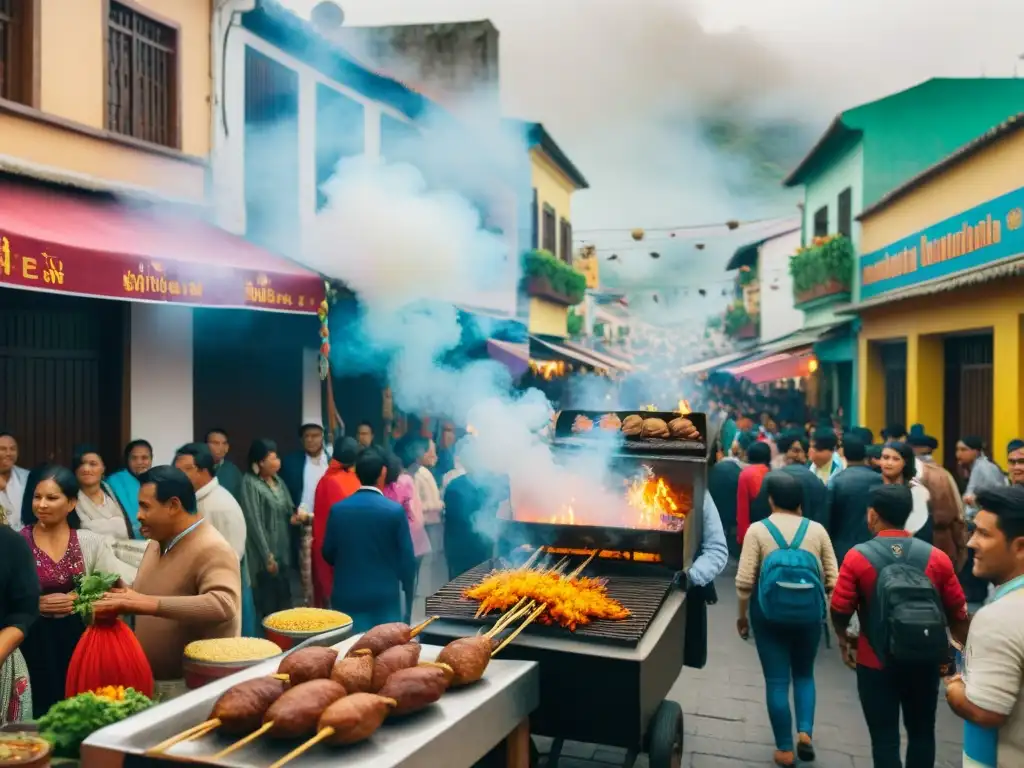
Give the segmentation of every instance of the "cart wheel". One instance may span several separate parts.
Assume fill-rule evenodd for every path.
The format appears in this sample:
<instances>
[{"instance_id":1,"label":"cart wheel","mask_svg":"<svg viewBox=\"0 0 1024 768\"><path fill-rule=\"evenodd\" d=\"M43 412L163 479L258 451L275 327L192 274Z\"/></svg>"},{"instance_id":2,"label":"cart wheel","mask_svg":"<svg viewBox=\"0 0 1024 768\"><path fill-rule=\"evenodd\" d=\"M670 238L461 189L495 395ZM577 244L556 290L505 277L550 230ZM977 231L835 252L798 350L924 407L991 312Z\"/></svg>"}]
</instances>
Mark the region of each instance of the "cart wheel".
<instances>
[{"instance_id":1,"label":"cart wheel","mask_svg":"<svg viewBox=\"0 0 1024 768\"><path fill-rule=\"evenodd\" d=\"M649 728L649 741L648 752L650 768L681 768L683 759L683 713L680 705L676 702L664 700L653 716Z\"/></svg>"}]
</instances>

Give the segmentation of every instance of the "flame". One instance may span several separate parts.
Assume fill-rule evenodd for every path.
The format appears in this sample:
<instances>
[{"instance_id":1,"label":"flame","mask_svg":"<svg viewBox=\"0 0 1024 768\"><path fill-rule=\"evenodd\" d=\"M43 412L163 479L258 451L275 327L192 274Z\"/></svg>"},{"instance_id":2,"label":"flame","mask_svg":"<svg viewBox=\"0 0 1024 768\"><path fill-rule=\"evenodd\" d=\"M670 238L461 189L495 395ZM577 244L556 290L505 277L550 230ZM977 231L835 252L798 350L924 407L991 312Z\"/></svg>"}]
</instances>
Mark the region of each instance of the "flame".
<instances>
[{"instance_id":1,"label":"flame","mask_svg":"<svg viewBox=\"0 0 1024 768\"><path fill-rule=\"evenodd\" d=\"M649 404L642 407L642 410L646 412L657 412L658 408L653 404Z\"/></svg>"},{"instance_id":2,"label":"flame","mask_svg":"<svg viewBox=\"0 0 1024 768\"><path fill-rule=\"evenodd\" d=\"M683 516L679 511L679 506L672 491L663 478L656 476L649 467L644 467L644 472L630 482L627 488L626 498L629 505L640 513L640 528L661 528L663 521L669 518L679 518Z\"/></svg>"},{"instance_id":3,"label":"flame","mask_svg":"<svg viewBox=\"0 0 1024 768\"><path fill-rule=\"evenodd\" d=\"M537 375L546 380L550 380L564 375L566 371L566 364L562 361L531 361L531 370Z\"/></svg>"},{"instance_id":4,"label":"flame","mask_svg":"<svg viewBox=\"0 0 1024 768\"><path fill-rule=\"evenodd\" d=\"M680 399L678 402L677 411L680 415L684 416L689 415L692 411L689 401L686 399Z\"/></svg>"}]
</instances>

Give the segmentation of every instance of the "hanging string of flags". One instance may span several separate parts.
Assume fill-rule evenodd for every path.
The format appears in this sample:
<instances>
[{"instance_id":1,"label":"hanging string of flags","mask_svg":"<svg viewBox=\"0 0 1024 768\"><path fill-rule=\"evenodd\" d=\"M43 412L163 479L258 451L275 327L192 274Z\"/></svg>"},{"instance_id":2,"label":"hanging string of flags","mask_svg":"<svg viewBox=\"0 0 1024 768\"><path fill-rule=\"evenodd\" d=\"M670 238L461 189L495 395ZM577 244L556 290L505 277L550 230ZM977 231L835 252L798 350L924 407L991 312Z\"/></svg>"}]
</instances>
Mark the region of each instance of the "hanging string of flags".
<instances>
[{"instance_id":1,"label":"hanging string of flags","mask_svg":"<svg viewBox=\"0 0 1024 768\"><path fill-rule=\"evenodd\" d=\"M613 233L628 234L633 240L638 241L644 240L648 235L660 233L671 238L682 232L691 234L697 231L708 231L725 229L732 232L743 226L758 224L765 224L784 221L792 217L788 215L783 216L748 219L731 219L723 221L642 228L587 228L574 230L574 235L585 234L609 234Z\"/></svg>"}]
</instances>

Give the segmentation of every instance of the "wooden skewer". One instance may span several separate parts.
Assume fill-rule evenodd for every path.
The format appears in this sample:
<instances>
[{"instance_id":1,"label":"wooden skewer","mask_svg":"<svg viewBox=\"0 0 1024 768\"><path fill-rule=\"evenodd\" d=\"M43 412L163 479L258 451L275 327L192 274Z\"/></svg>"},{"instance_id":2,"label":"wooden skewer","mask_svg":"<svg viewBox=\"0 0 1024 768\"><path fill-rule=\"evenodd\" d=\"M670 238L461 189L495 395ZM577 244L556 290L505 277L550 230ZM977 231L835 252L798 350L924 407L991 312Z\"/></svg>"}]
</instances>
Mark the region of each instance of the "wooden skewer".
<instances>
[{"instance_id":1,"label":"wooden skewer","mask_svg":"<svg viewBox=\"0 0 1024 768\"><path fill-rule=\"evenodd\" d=\"M208 729L212 729L221 725L221 721L215 718L201 723L177 734L149 749L146 753L153 754L163 752L177 744L187 740L197 733L206 733Z\"/></svg>"},{"instance_id":2,"label":"wooden skewer","mask_svg":"<svg viewBox=\"0 0 1024 768\"><path fill-rule=\"evenodd\" d=\"M528 560L521 566L519 570L529 570L544 552L544 547L538 547Z\"/></svg>"},{"instance_id":3,"label":"wooden skewer","mask_svg":"<svg viewBox=\"0 0 1024 768\"><path fill-rule=\"evenodd\" d=\"M535 600L531 600L520 608L515 609L502 617L485 636L493 637L504 631L514 622L533 609L536 604Z\"/></svg>"},{"instance_id":4,"label":"wooden skewer","mask_svg":"<svg viewBox=\"0 0 1024 768\"><path fill-rule=\"evenodd\" d=\"M263 724L260 728L215 754L211 760L219 760L241 749L267 732L273 727L274 723L271 721Z\"/></svg>"},{"instance_id":5,"label":"wooden skewer","mask_svg":"<svg viewBox=\"0 0 1024 768\"><path fill-rule=\"evenodd\" d=\"M490 654L492 658L496 655L517 637L524 629L544 612L548 608L547 604L542 604L510 635Z\"/></svg>"},{"instance_id":6,"label":"wooden skewer","mask_svg":"<svg viewBox=\"0 0 1024 768\"><path fill-rule=\"evenodd\" d=\"M279 768L289 762L297 758L320 742L334 735L336 729L329 727L322 729L314 736L271 765L269 768Z\"/></svg>"},{"instance_id":7,"label":"wooden skewer","mask_svg":"<svg viewBox=\"0 0 1024 768\"><path fill-rule=\"evenodd\" d=\"M582 572L592 561L595 557L599 554L600 550L595 550L580 566L570 573L569 578L574 578L579 576Z\"/></svg>"},{"instance_id":8,"label":"wooden skewer","mask_svg":"<svg viewBox=\"0 0 1024 768\"><path fill-rule=\"evenodd\" d=\"M432 616L411 629L410 638L414 638L424 630L429 625L440 618L439 616Z\"/></svg>"},{"instance_id":9,"label":"wooden skewer","mask_svg":"<svg viewBox=\"0 0 1024 768\"><path fill-rule=\"evenodd\" d=\"M289 682L290 678L289 674L282 674L278 673L270 676L274 678L285 682Z\"/></svg>"},{"instance_id":10,"label":"wooden skewer","mask_svg":"<svg viewBox=\"0 0 1024 768\"><path fill-rule=\"evenodd\" d=\"M219 723L215 725L211 725L204 729L196 732L190 736L182 740L179 744L187 743L204 737L216 730L219 725Z\"/></svg>"}]
</instances>

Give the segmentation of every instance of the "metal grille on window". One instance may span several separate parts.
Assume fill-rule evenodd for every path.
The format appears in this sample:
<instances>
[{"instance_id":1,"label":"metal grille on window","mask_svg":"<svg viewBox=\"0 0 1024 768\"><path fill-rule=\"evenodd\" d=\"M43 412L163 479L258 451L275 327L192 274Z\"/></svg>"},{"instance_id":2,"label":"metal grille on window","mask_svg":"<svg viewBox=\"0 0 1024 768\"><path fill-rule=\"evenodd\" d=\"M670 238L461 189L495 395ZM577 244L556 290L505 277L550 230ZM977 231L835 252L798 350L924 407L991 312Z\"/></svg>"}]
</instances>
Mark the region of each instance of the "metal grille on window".
<instances>
[{"instance_id":1,"label":"metal grille on window","mask_svg":"<svg viewBox=\"0 0 1024 768\"><path fill-rule=\"evenodd\" d=\"M177 34L175 30L116 2L111 2L108 23L108 85L107 126L111 131L164 146L175 146L177 142L176 117L177 93L176 73L177 55Z\"/></svg>"}]
</instances>

